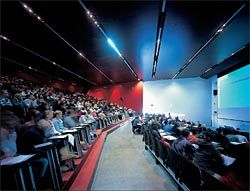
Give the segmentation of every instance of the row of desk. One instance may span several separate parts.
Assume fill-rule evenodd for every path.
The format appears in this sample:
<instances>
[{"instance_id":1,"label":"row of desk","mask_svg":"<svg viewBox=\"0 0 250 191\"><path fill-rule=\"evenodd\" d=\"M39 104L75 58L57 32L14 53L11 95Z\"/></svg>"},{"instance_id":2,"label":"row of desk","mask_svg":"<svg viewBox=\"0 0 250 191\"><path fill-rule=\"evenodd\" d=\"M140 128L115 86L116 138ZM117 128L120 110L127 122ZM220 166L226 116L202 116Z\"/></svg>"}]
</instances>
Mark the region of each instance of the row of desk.
<instances>
[{"instance_id":1,"label":"row of desk","mask_svg":"<svg viewBox=\"0 0 250 191\"><path fill-rule=\"evenodd\" d=\"M82 148L87 151L88 145L92 143L91 132L95 131L94 122L92 123L82 124L72 129L64 131L61 135L55 136L49 138L49 142L35 146L37 153L42 152L46 153L46 157L48 160L48 166L54 190L60 190L63 185L62 172L61 172L57 146L58 143L62 141L65 147L69 153L76 153L79 158L83 156ZM2 184L1 189L5 189L6 186L11 189L16 190L36 190L36 183L33 172L32 164L36 158L37 154L31 155L21 155L10 157L0 161L0 164L2 172L12 172L14 179L15 184L10 188L7 181L6 184ZM98 123L100 129L106 128L106 127L119 121L117 114L113 116L108 116L105 120L99 119ZM74 168L74 162L72 157L69 161L70 168L73 170ZM70 134L74 137L73 142L73 146L71 141L68 134ZM29 176L25 176L27 172ZM25 175L23 174L25 170Z\"/></svg>"}]
</instances>

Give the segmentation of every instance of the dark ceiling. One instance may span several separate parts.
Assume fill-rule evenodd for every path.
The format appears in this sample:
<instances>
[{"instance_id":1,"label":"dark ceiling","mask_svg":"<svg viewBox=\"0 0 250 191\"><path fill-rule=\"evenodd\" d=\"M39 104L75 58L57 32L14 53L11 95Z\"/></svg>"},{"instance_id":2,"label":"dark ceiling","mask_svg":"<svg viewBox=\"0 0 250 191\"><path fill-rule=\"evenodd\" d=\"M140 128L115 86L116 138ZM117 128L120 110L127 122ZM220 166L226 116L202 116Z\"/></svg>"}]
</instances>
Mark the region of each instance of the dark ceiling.
<instances>
[{"instance_id":1,"label":"dark ceiling","mask_svg":"<svg viewBox=\"0 0 250 191\"><path fill-rule=\"evenodd\" d=\"M235 51L249 43L249 2L240 1L166 1L166 16L156 75L154 79L151 76L156 36L158 17L162 1L82 1L86 7L90 10L113 42L135 71L140 79L148 80L171 79L178 71L192 56L217 30L225 22L244 4L247 4L242 10L229 24L181 73L178 78L196 77L201 75L209 68L221 62ZM78 1L26 1L27 5L68 42L91 61L100 70L116 83L133 81L137 80L126 65L114 50L109 45L106 39L88 16ZM13 41L89 80L99 85L104 85L112 83L86 61L61 39L40 22L29 14L18 1L1 1L1 34ZM15 64L3 58L7 58L32 67L49 74L72 82L89 85L89 83L68 72L61 69L47 61L7 41L1 40L1 65L11 70L19 69Z\"/></svg>"}]
</instances>

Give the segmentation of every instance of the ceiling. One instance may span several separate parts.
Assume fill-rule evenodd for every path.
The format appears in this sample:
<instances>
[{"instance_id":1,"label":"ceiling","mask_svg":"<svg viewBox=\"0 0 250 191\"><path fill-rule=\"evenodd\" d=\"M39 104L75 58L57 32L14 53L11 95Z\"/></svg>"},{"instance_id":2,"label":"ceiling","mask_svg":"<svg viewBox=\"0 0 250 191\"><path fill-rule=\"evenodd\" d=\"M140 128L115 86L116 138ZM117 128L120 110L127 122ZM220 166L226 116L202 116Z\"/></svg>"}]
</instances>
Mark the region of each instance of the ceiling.
<instances>
[{"instance_id":1,"label":"ceiling","mask_svg":"<svg viewBox=\"0 0 250 191\"><path fill-rule=\"evenodd\" d=\"M243 46L249 43L249 3L243 1L166 1L166 16L155 79L151 77L156 37L158 17L161 7L161 1L82 1L87 8L91 11L106 33L136 73L140 79L146 81L150 80L171 79L180 69L195 53L199 48L203 46L218 29L224 23L245 3L247 4L242 10L212 42L206 46L190 64L179 74L177 78L197 77L202 75L206 70L222 61ZM129 82L137 80L128 67L115 51L108 43L106 39L86 13L78 1L26 1L27 5L31 7L34 12L41 17L43 21L67 41L69 45L46 27L44 23L40 22L28 13L18 1L1 1L1 34L13 41L52 61L76 74L93 82L99 86L110 84L109 77L115 83ZM7 58L22 64L35 68L52 76L83 85L89 85L89 83L69 72L62 69L22 48L16 46L12 43L1 39L1 63L8 71L23 70L11 61L6 61ZM100 70L105 74L107 78L79 55L73 48L80 52L85 56Z\"/></svg>"}]
</instances>

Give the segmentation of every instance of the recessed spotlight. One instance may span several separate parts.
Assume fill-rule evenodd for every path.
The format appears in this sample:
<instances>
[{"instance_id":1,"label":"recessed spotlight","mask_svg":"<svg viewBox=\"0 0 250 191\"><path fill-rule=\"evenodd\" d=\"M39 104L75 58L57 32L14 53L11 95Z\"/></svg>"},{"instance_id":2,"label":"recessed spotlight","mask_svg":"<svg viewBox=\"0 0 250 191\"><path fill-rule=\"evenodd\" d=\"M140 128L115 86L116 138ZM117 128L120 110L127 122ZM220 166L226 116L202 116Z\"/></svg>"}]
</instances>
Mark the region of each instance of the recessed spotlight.
<instances>
[{"instance_id":1,"label":"recessed spotlight","mask_svg":"<svg viewBox=\"0 0 250 191\"><path fill-rule=\"evenodd\" d=\"M29 7L25 4L23 4L23 7L26 9Z\"/></svg>"},{"instance_id":2,"label":"recessed spotlight","mask_svg":"<svg viewBox=\"0 0 250 191\"><path fill-rule=\"evenodd\" d=\"M54 63L53 61L53 65L56 65L55 61Z\"/></svg>"},{"instance_id":3,"label":"recessed spotlight","mask_svg":"<svg viewBox=\"0 0 250 191\"><path fill-rule=\"evenodd\" d=\"M220 28L217 32L219 33L223 31L223 28Z\"/></svg>"},{"instance_id":4,"label":"recessed spotlight","mask_svg":"<svg viewBox=\"0 0 250 191\"><path fill-rule=\"evenodd\" d=\"M90 18L94 17L92 16L94 15L90 14Z\"/></svg>"},{"instance_id":5,"label":"recessed spotlight","mask_svg":"<svg viewBox=\"0 0 250 191\"><path fill-rule=\"evenodd\" d=\"M97 21L93 22L97 25Z\"/></svg>"},{"instance_id":6,"label":"recessed spotlight","mask_svg":"<svg viewBox=\"0 0 250 191\"><path fill-rule=\"evenodd\" d=\"M31 13L34 12L30 9L27 10Z\"/></svg>"},{"instance_id":7,"label":"recessed spotlight","mask_svg":"<svg viewBox=\"0 0 250 191\"><path fill-rule=\"evenodd\" d=\"M87 10L87 14L90 14L89 10L88 12Z\"/></svg>"},{"instance_id":8,"label":"recessed spotlight","mask_svg":"<svg viewBox=\"0 0 250 191\"><path fill-rule=\"evenodd\" d=\"M28 69L32 69L33 68L29 66Z\"/></svg>"},{"instance_id":9,"label":"recessed spotlight","mask_svg":"<svg viewBox=\"0 0 250 191\"><path fill-rule=\"evenodd\" d=\"M37 16L37 19L40 20L41 20L41 17Z\"/></svg>"}]
</instances>

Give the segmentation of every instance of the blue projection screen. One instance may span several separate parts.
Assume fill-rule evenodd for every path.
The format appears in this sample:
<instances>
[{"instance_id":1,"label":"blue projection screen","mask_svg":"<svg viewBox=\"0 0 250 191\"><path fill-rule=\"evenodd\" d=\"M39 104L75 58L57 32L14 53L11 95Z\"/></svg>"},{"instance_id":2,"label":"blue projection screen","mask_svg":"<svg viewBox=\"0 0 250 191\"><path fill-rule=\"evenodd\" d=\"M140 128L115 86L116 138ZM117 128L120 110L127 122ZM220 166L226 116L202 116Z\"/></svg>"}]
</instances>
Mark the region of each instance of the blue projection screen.
<instances>
[{"instance_id":1,"label":"blue projection screen","mask_svg":"<svg viewBox=\"0 0 250 191\"><path fill-rule=\"evenodd\" d=\"M250 121L250 65L247 65L243 67L230 73L219 78L218 79L218 118L229 119L243 121Z\"/></svg>"}]
</instances>

